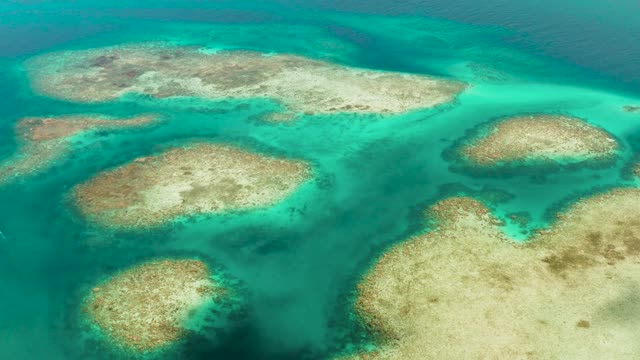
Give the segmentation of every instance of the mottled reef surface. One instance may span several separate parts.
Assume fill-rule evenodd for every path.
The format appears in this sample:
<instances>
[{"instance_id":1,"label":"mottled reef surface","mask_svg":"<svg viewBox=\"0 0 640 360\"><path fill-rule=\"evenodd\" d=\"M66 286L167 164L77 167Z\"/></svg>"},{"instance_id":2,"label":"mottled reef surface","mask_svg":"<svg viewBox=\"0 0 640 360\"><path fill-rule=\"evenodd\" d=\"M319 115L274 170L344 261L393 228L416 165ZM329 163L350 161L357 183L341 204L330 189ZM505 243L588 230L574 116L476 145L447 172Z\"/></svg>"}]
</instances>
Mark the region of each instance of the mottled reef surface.
<instances>
[{"instance_id":1,"label":"mottled reef surface","mask_svg":"<svg viewBox=\"0 0 640 360\"><path fill-rule=\"evenodd\" d=\"M640 268L640 189L620 188L580 200L560 214L550 228L541 230L526 243L516 243L505 236L497 226L499 222L482 203L467 197L448 198L437 203L427 211L427 216L437 224L434 230L414 237L395 246L382 256L364 277L358 288L356 309L367 325L380 334L380 347L376 352L356 354L352 358L373 359L637 359L640 355L638 332L640 285L637 275Z\"/></svg>"},{"instance_id":2,"label":"mottled reef surface","mask_svg":"<svg viewBox=\"0 0 640 360\"><path fill-rule=\"evenodd\" d=\"M34 89L44 94L73 101L90 102L111 100L127 93L140 93L158 97L193 96L216 99L268 97L280 102L293 113L324 113L347 112L370 113L399 113L415 109L432 107L450 101L466 87L460 82L417 75L354 68L295 55L279 54L266 54L244 51L225 51L206 53L197 48L169 46L158 44L144 44L51 53L29 60L26 64ZM278 116L281 121L292 117Z\"/></svg>"},{"instance_id":3,"label":"mottled reef surface","mask_svg":"<svg viewBox=\"0 0 640 360\"><path fill-rule=\"evenodd\" d=\"M207 265L198 260L181 260L163 259L147 262L123 271L94 287L86 300L84 310L89 320L94 323L118 345L137 351L153 350L170 344L180 339L185 333L183 326L190 313L208 302L214 301L224 295L225 289L213 280Z\"/></svg>"},{"instance_id":4,"label":"mottled reef surface","mask_svg":"<svg viewBox=\"0 0 640 360\"><path fill-rule=\"evenodd\" d=\"M600 160L614 157L619 146L615 138L604 130L572 117L557 115L541 115L518 116L497 120L478 130L478 135L471 136L459 150L459 154L465 161L478 166L493 166L503 164L521 163L529 160L546 163L559 161L572 162L578 162L592 160Z\"/></svg>"},{"instance_id":5,"label":"mottled reef surface","mask_svg":"<svg viewBox=\"0 0 640 360\"><path fill-rule=\"evenodd\" d=\"M95 115L75 115L71 116L43 117L32 117L19 120L15 127L16 139L18 146L16 154L0 162L0 184L13 180L20 177L32 175L45 170L55 161L67 155L71 150L71 140L75 136L97 130L112 130L132 128L148 125L154 121L155 117L149 115L118 119Z\"/></svg>"},{"instance_id":6,"label":"mottled reef surface","mask_svg":"<svg viewBox=\"0 0 640 360\"><path fill-rule=\"evenodd\" d=\"M73 189L73 196L79 210L93 220L103 225L121 227L145 227L159 225L180 216L207 213L257 208L273 204L290 195L304 182L311 178L311 167L303 161L266 156L231 146L211 143L194 143L187 146L174 148L155 156L142 157L115 169L104 172Z\"/></svg>"}]
</instances>

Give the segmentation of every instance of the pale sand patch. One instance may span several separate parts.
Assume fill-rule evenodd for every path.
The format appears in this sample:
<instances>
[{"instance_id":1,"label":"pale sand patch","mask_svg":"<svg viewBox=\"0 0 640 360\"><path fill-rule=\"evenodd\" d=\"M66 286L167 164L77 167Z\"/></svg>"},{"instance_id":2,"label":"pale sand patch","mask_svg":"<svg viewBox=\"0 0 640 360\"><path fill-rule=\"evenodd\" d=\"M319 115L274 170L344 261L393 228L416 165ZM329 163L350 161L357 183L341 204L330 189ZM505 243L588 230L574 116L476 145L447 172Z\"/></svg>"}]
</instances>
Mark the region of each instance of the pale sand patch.
<instances>
[{"instance_id":1,"label":"pale sand patch","mask_svg":"<svg viewBox=\"0 0 640 360\"><path fill-rule=\"evenodd\" d=\"M170 344L180 339L185 333L184 324L188 319L190 312L222 297L226 290L211 278L211 274L208 268L203 262L196 260L172 260L166 259L147 262L119 273L95 287L87 298L84 309L89 319L94 323L116 343L132 350L141 351L153 350Z\"/></svg>"},{"instance_id":2,"label":"pale sand patch","mask_svg":"<svg viewBox=\"0 0 640 360\"><path fill-rule=\"evenodd\" d=\"M156 156L144 157L112 170L101 173L73 189L73 196L79 210L91 219L108 226L131 227L145 227L159 225L180 216L257 208L273 204L288 196L311 177L311 167L303 161L271 157L251 152L231 146L207 143L196 143L186 147L174 148Z\"/></svg>"},{"instance_id":3,"label":"pale sand patch","mask_svg":"<svg viewBox=\"0 0 640 360\"><path fill-rule=\"evenodd\" d=\"M617 189L578 202L559 215L556 222L549 230L541 231L526 244L518 245L505 236L496 225L497 221L480 202L464 197L446 199L433 206L427 214L437 220L438 226L434 231L417 236L394 247L380 258L358 286L357 311L371 328L380 332L384 340L378 352L354 355L350 358L374 359L640 359L640 277L640 189Z\"/></svg>"},{"instance_id":4,"label":"pale sand patch","mask_svg":"<svg viewBox=\"0 0 640 360\"><path fill-rule=\"evenodd\" d=\"M460 149L460 154L467 160L477 165L484 166L490 166L505 162L514 162L530 160L549 162L564 160L570 162L612 158L615 154L619 147L615 139L604 130L590 125L582 120L570 117L557 115L533 115L531 116L519 116L497 121L489 125L486 135L473 139Z\"/></svg>"},{"instance_id":5,"label":"pale sand patch","mask_svg":"<svg viewBox=\"0 0 640 360\"><path fill-rule=\"evenodd\" d=\"M0 163L0 184L8 182L19 177L32 175L45 170L55 161L67 155L71 150L69 142L74 136L96 130L114 130L141 127L149 124L155 121L155 116L147 115L121 119L115 119L92 115L76 115L72 116L42 117L30 117L19 120L15 129L18 150L16 154Z\"/></svg>"},{"instance_id":6,"label":"pale sand patch","mask_svg":"<svg viewBox=\"0 0 640 360\"><path fill-rule=\"evenodd\" d=\"M269 97L280 102L293 112L319 113L351 112L366 113L400 113L416 109L432 107L450 101L466 87L463 83L424 76L349 67L294 55L279 54L273 55L244 51L224 51L212 54L206 54L193 47L179 47L154 44L143 44L46 54L29 60L26 64L33 87L46 95L75 101L88 102L112 100L126 93L140 93L158 97L193 96L216 99Z\"/></svg>"}]
</instances>

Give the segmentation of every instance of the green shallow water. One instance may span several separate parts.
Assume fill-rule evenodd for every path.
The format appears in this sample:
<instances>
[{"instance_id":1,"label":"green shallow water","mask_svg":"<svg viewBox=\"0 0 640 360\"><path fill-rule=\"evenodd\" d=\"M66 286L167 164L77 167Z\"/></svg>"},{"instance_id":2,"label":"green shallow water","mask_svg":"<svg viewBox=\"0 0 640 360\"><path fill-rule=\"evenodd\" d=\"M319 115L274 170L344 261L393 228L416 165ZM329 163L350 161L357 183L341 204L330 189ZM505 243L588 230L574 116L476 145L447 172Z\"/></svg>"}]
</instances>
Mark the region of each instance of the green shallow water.
<instances>
[{"instance_id":1,"label":"green shallow water","mask_svg":"<svg viewBox=\"0 0 640 360\"><path fill-rule=\"evenodd\" d=\"M0 354L1 358L94 359L128 358L114 349L85 325L79 307L87 291L107 275L145 260L163 256L200 257L237 279L238 295L244 304L228 320L207 330L206 335L192 337L156 358L287 359L326 358L345 350L370 345L371 337L360 328L350 309L358 278L386 248L422 230L422 210L440 198L463 193L481 198L506 222L505 231L519 241L525 241L529 230L547 225L551 214L577 197L616 186L638 185L623 174L639 147L640 114L624 113L621 106L640 103L640 98L606 87L603 80L582 70L509 48L501 41L508 31L422 18L392 18L317 12L299 16L283 14L273 21L226 24L145 21L144 32L132 32L136 20L120 19L115 31L66 43L50 50L79 49L133 42L161 40L216 49L241 49L294 53L361 67L437 75L465 81L472 86L454 102L437 108L390 117L348 115L303 116L291 123L275 124L260 120L267 113L280 110L276 103L264 100L207 101L195 98L157 100L135 95L102 104L74 104L33 94L21 65L26 58L3 60L0 76L0 105L4 110L0 122L0 159L8 158L16 150L12 125L23 116L90 113L121 116L158 112L163 120L157 126L131 131L99 133L76 138L71 156L55 163L53 169L0 188L0 229L7 238L0 240L0 280L6 286L0 301ZM66 194L73 186L100 172L170 146L198 140L230 143L263 152L305 159L314 165L315 179L277 206L248 212L193 217L151 231L114 231L89 224L76 214ZM443 154L473 127L499 117L536 112L572 114L606 129L618 138L622 147L619 160L607 168L528 171L524 174L496 173L481 175L455 170ZM511 223L506 214L525 212L531 221L524 228Z\"/></svg>"}]
</instances>

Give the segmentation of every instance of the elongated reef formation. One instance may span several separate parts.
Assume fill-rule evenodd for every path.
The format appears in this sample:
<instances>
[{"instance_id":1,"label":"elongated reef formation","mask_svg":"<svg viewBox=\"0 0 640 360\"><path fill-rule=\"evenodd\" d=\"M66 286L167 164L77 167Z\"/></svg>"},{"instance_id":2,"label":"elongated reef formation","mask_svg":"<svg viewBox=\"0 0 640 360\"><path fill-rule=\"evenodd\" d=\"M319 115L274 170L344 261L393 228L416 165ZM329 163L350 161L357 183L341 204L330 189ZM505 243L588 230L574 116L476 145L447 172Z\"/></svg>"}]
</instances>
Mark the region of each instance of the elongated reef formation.
<instances>
[{"instance_id":1,"label":"elongated reef formation","mask_svg":"<svg viewBox=\"0 0 640 360\"><path fill-rule=\"evenodd\" d=\"M198 260L175 260L165 259L147 262L117 274L109 279L93 288L86 300L84 308L89 320L95 324L117 344L136 351L145 351L154 350L173 343L181 338L185 333L183 325L191 312L224 295L225 289L214 280L206 264Z\"/></svg>"},{"instance_id":2,"label":"elongated reef formation","mask_svg":"<svg viewBox=\"0 0 640 360\"><path fill-rule=\"evenodd\" d=\"M627 112L640 112L640 106L635 106L628 105L623 107L623 109Z\"/></svg>"},{"instance_id":3,"label":"elongated reef formation","mask_svg":"<svg viewBox=\"0 0 640 360\"><path fill-rule=\"evenodd\" d=\"M159 155L139 158L116 169L104 172L75 188L73 194L77 206L85 215L103 225L123 227L145 227L159 225L180 216L256 208L270 205L287 197L311 176L311 167L303 161L271 157L251 152L232 146L208 143L196 143L185 147L173 148Z\"/></svg>"},{"instance_id":4,"label":"elongated reef formation","mask_svg":"<svg viewBox=\"0 0 640 360\"><path fill-rule=\"evenodd\" d=\"M364 277L358 288L356 310L368 326L379 333L382 340L378 351L353 355L354 359L597 359L605 358L636 359L640 357L638 325L640 318L640 282L637 276L640 269L640 189L620 188L579 201L562 213L549 229L539 231L528 243L518 244L507 238L497 226L498 222L483 204L471 198L455 197L439 201L426 213L438 223L435 229L397 245L381 257Z\"/></svg>"},{"instance_id":5,"label":"elongated reef formation","mask_svg":"<svg viewBox=\"0 0 640 360\"><path fill-rule=\"evenodd\" d=\"M593 126L579 119L566 116L554 115L533 115L529 116L519 116L498 120L481 129L478 136L471 136L459 150L460 155L463 159L477 166L493 166L502 164L517 163L529 160L537 162L553 162L562 161L571 163L601 159L606 159L614 157L619 146L616 140L604 130Z\"/></svg>"},{"instance_id":6,"label":"elongated reef formation","mask_svg":"<svg viewBox=\"0 0 640 360\"><path fill-rule=\"evenodd\" d=\"M83 102L105 101L115 99L126 93L141 93L156 97L195 96L215 99L268 97L280 102L291 112L320 113L350 112L369 113L399 113L415 109L432 107L452 100L465 86L458 82L424 76L354 68L294 55L279 54L275 55L244 51L222 51L210 54L193 47L180 47L157 44L142 44L77 51L60 52L43 55L30 60L26 64L33 87L39 92L54 97Z\"/></svg>"},{"instance_id":7,"label":"elongated reef formation","mask_svg":"<svg viewBox=\"0 0 640 360\"><path fill-rule=\"evenodd\" d=\"M70 142L75 136L97 130L113 130L140 127L150 124L155 120L154 116L148 115L122 119L117 119L94 115L74 115L72 116L42 117L32 117L19 120L16 126L16 139L18 146L18 151L12 156L0 163L0 184L22 176L28 176L44 170L53 162L63 157L71 151Z\"/></svg>"}]
</instances>

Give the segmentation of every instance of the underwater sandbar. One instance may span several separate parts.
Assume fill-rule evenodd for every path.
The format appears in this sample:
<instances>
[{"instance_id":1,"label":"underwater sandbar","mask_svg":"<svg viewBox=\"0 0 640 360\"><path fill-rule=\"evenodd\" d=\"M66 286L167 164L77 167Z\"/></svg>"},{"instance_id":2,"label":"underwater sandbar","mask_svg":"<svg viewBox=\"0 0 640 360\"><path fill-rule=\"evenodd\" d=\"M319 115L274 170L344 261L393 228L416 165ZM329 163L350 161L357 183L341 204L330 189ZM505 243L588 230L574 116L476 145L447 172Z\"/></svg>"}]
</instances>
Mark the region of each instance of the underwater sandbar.
<instances>
[{"instance_id":1,"label":"underwater sandbar","mask_svg":"<svg viewBox=\"0 0 640 360\"><path fill-rule=\"evenodd\" d=\"M640 190L624 188L583 199L558 215L556 222L548 229L540 231L528 243L518 244L505 236L497 226L498 222L483 204L471 198L455 197L439 201L426 214L438 224L435 229L395 246L383 255L364 277L358 287L356 311L370 328L380 334L381 341L376 352L356 354L351 358L386 359L580 359L594 358L637 359L640 355L637 327L640 290L637 279L640 268Z\"/></svg>"},{"instance_id":2,"label":"underwater sandbar","mask_svg":"<svg viewBox=\"0 0 640 360\"><path fill-rule=\"evenodd\" d=\"M211 143L196 143L183 147L173 148L158 155L139 158L118 168L101 173L73 189L73 196L80 211L90 218L104 225L120 227L145 227L159 225L180 216L228 211L252 209L271 205L290 195L304 182L311 178L311 167L303 161L266 156L231 146Z\"/></svg>"},{"instance_id":3,"label":"underwater sandbar","mask_svg":"<svg viewBox=\"0 0 640 360\"><path fill-rule=\"evenodd\" d=\"M481 136L474 136L466 141L459 151L461 156L467 161L478 166L493 166L507 163L516 163L531 160L537 162L580 162L590 160L602 160L614 157L618 148L618 144L612 135L601 129L576 118L559 115L541 115L519 116L498 120L489 124L482 132Z\"/></svg>"},{"instance_id":4,"label":"underwater sandbar","mask_svg":"<svg viewBox=\"0 0 640 360\"><path fill-rule=\"evenodd\" d=\"M23 118L17 122L15 129L18 150L15 155L0 163L0 183L6 182L17 177L31 175L46 169L55 161L63 157L72 150L70 141L76 136L98 130L115 130L141 127L152 123L156 120L156 116L148 115L126 118L112 118L96 115L74 115L70 116L38 117Z\"/></svg>"},{"instance_id":5,"label":"underwater sandbar","mask_svg":"<svg viewBox=\"0 0 640 360\"><path fill-rule=\"evenodd\" d=\"M176 260L164 259L147 262L121 272L93 288L86 300L84 308L89 320L95 324L117 344L129 349L140 351L154 350L179 340L186 333L182 326L187 319L190 312L223 295L226 290L213 280L206 264L198 260Z\"/></svg>"},{"instance_id":6,"label":"underwater sandbar","mask_svg":"<svg viewBox=\"0 0 640 360\"><path fill-rule=\"evenodd\" d=\"M224 51L206 53L197 48L172 46L157 44L142 44L46 54L29 60L25 65L34 88L43 94L72 101L91 102L112 100L128 93L138 93L160 98L180 96L193 96L214 99L268 97L280 102L290 111L298 113L327 113L346 112L369 113L400 113L415 109L428 108L450 101L466 87L460 82L418 75L355 68L295 55L279 54L267 54L245 51Z\"/></svg>"}]
</instances>

